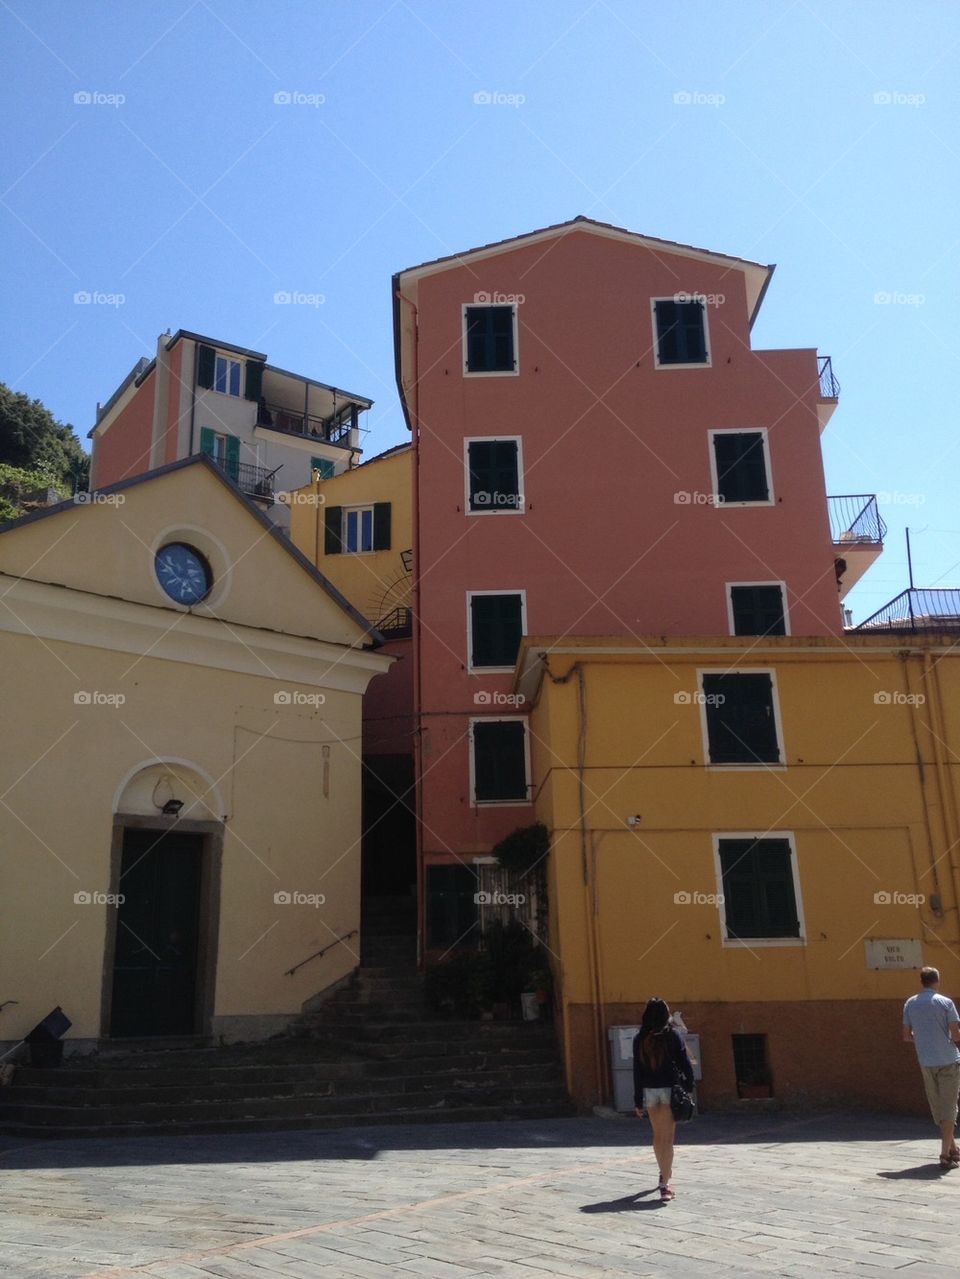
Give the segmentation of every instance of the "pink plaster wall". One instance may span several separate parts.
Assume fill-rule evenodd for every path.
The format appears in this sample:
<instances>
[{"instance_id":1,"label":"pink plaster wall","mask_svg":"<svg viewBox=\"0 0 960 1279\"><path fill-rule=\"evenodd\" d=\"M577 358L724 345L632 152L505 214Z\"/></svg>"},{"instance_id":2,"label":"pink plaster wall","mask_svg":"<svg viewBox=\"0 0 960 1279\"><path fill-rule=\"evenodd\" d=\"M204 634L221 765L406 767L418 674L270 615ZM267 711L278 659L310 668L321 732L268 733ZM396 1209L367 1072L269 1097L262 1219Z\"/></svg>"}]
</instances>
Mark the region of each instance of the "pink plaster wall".
<instances>
[{"instance_id":1,"label":"pink plaster wall","mask_svg":"<svg viewBox=\"0 0 960 1279\"><path fill-rule=\"evenodd\" d=\"M660 253L580 232L424 278L419 287L420 642L423 726L423 852L487 852L492 842L532 817L529 807L470 807L467 729L476 691L508 691L512 678L467 673L466 591L526 589L528 634L728 634L726 582L786 580L791 634L830 635L842 630L817 421L818 380L815 349L751 351L743 275L738 271ZM768 427L774 506L727 508L676 500L676 493L712 493L708 429ZM522 436L525 514L467 515L464 508L464 438L499 435ZM519 376L464 377L460 309L479 293L523 294L519 309ZM650 299L679 293L724 295L724 302L707 307L711 368L655 368Z\"/></svg>"}]
</instances>

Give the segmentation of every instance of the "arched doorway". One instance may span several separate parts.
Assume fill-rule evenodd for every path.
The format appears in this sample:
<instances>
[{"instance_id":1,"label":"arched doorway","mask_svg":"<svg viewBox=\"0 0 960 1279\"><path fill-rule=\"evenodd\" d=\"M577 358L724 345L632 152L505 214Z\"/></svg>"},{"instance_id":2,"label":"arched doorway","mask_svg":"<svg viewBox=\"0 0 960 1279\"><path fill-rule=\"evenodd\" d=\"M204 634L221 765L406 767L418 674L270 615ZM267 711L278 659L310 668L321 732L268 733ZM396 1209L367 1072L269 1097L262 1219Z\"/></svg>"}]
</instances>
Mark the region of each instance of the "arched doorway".
<instances>
[{"instance_id":1,"label":"arched doorway","mask_svg":"<svg viewBox=\"0 0 960 1279\"><path fill-rule=\"evenodd\" d=\"M220 816L222 805L214 783L190 762L170 759L139 766L122 783L116 795L111 870L111 892L116 894L117 907L109 912L103 991L103 1034L116 1039L194 1036L208 1034L213 1013L223 824Z\"/></svg>"}]
</instances>

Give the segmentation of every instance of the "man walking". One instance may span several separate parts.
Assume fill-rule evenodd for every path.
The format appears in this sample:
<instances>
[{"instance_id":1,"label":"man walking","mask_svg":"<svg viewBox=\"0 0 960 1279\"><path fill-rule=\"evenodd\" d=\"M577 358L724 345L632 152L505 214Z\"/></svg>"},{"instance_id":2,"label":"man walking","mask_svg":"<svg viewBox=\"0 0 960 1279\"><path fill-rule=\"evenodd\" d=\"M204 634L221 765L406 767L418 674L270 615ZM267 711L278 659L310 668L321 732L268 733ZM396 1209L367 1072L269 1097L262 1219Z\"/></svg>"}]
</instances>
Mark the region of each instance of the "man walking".
<instances>
[{"instance_id":1,"label":"man walking","mask_svg":"<svg viewBox=\"0 0 960 1279\"><path fill-rule=\"evenodd\" d=\"M939 993L940 972L935 968L924 966L919 974L923 990L906 1001L903 1012L903 1040L914 1043L932 1116L941 1131L940 1166L946 1169L960 1167L960 1154L955 1139L960 1083L960 1020L954 1001Z\"/></svg>"}]
</instances>

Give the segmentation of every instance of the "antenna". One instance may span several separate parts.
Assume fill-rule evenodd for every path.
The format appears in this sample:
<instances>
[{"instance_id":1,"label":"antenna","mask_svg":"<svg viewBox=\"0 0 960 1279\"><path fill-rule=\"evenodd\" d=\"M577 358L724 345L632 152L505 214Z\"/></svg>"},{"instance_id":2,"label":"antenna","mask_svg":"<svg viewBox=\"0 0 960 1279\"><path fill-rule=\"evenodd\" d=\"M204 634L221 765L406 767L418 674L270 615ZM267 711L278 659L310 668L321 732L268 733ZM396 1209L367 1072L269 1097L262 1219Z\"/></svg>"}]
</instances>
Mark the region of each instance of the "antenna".
<instances>
[{"instance_id":1,"label":"antenna","mask_svg":"<svg viewBox=\"0 0 960 1279\"><path fill-rule=\"evenodd\" d=\"M906 543L908 570L908 578L910 591L914 589L914 584L912 560L910 537L910 531L907 527L905 531L906 537Z\"/></svg>"}]
</instances>

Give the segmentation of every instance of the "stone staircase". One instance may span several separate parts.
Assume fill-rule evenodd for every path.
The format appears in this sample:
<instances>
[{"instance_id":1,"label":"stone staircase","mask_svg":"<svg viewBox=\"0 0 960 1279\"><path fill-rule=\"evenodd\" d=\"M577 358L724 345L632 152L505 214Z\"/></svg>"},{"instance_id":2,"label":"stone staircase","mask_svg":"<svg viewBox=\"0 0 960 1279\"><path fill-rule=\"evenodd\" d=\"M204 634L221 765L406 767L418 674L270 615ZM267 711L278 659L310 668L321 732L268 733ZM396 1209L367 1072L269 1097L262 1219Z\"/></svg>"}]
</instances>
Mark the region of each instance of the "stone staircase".
<instances>
[{"instance_id":1,"label":"stone staircase","mask_svg":"<svg viewBox=\"0 0 960 1279\"><path fill-rule=\"evenodd\" d=\"M361 965L349 982L305 1012L288 1035L262 1043L214 1048L186 1042L173 1047L149 1041L67 1061L58 1069L19 1068L14 1083L0 1091L0 1130L14 1136L128 1135L337 1128L356 1125L553 1117L575 1113L564 1086L553 1026L536 1023L461 1021L435 1018L423 1001L409 906L387 901L365 909Z\"/></svg>"}]
</instances>

